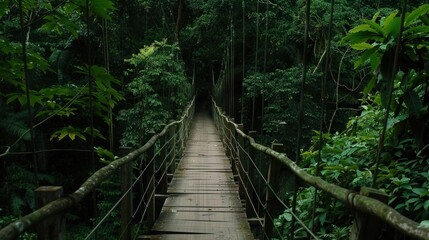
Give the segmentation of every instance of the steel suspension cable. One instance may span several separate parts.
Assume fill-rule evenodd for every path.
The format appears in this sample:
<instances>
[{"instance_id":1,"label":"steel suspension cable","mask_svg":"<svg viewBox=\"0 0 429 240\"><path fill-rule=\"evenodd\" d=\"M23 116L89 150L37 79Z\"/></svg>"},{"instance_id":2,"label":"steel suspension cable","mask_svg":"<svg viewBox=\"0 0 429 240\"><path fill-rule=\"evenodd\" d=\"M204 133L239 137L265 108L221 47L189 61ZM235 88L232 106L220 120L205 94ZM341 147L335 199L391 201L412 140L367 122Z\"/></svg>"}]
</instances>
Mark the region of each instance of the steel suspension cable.
<instances>
[{"instance_id":1,"label":"steel suspension cable","mask_svg":"<svg viewBox=\"0 0 429 240\"><path fill-rule=\"evenodd\" d=\"M258 68L258 57L259 39L259 10L260 0L257 0L256 25L256 37L255 56L255 67L254 72L256 75ZM252 99L252 115L251 130L255 130L255 115L256 115L255 111L256 99L255 94Z\"/></svg>"},{"instance_id":2,"label":"steel suspension cable","mask_svg":"<svg viewBox=\"0 0 429 240\"><path fill-rule=\"evenodd\" d=\"M245 0L242 0L242 39L243 37L242 44L242 82L241 89L242 87L241 96L241 123L243 123L244 119L244 98L245 92L244 88L245 74L245 47L246 43L245 24Z\"/></svg>"},{"instance_id":3,"label":"steel suspension cable","mask_svg":"<svg viewBox=\"0 0 429 240\"><path fill-rule=\"evenodd\" d=\"M407 0L403 0L402 5L400 25L399 33L398 33L393 65L392 67L391 78L389 79L390 83L388 91L388 100L385 112L382 131L380 135L379 141L376 154L376 163L373 176L372 185L373 188L376 188L377 177L379 172L380 159L381 153L384 148L384 144L387 127L390 111L390 106L392 101L392 97L394 88L394 81L397 73L399 54L399 50L400 52L403 31L406 12L407 6Z\"/></svg>"},{"instance_id":4,"label":"steel suspension cable","mask_svg":"<svg viewBox=\"0 0 429 240\"><path fill-rule=\"evenodd\" d=\"M107 73L110 73L109 49L108 32L108 28L107 19L102 19L102 25L103 45L103 51L104 63ZM108 116L109 122L108 126L109 138L109 150L112 151L114 150L114 141L113 110L111 105L109 102L108 107ZM109 92L108 97L109 101L113 100L112 99L112 96Z\"/></svg>"},{"instance_id":5,"label":"steel suspension cable","mask_svg":"<svg viewBox=\"0 0 429 240\"><path fill-rule=\"evenodd\" d=\"M263 75L264 83L266 83L266 75L267 59L267 55L268 35L268 28L269 18L269 14L268 9L269 11L269 5L267 0L266 5L265 20L265 29L264 44L264 48L263 67ZM265 103L263 93L261 93L261 134L263 134L263 125L262 127L264 120L264 109Z\"/></svg>"},{"instance_id":6,"label":"steel suspension cable","mask_svg":"<svg viewBox=\"0 0 429 240\"><path fill-rule=\"evenodd\" d=\"M248 157L250 161L257 171L264 184L267 188L267 191L270 191L276 199L283 207L289 211L293 217L302 227L306 231L315 239L319 239L314 233L314 231L310 230L298 216L293 212L292 212L290 207L285 204L285 203L280 197L276 191L270 186L268 179L264 175L259 169L257 165L251 157L239 143L238 147L242 149L243 151ZM227 143L234 142L239 142L233 133L233 130L227 128L228 134L225 133L225 129L222 127L223 136L231 136L231 139L227 139ZM234 152L237 156L239 153L239 149L235 149L233 145L227 144L227 148L230 152ZM260 205L264 206L260 196L256 194L256 196ZM275 219L267 212L271 222ZM279 230L275 227L280 236L283 237ZM251 184L253 189L257 194L257 192L252 183ZM244 172L246 171L241 167Z\"/></svg>"},{"instance_id":7,"label":"steel suspension cable","mask_svg":"<svg viewBox=\"0 0 429 240\"><path fill-rule=\"evenodd\" d=\"M233 66L233 30L232 11L232 4L230 4L229 19L230 22L229 27L230 36L229 37L229 43L228 41L229 47L229 65L228 63L229 70L229 74L228 78L229 82L229 87L228 95L229 103L228 101L229 108L228 106L229 112L229 116L233 117L234 113L233 112Z\"/></svg>"},{"instance_id":8,"label":"steel suspension cable","mask_svg":"<svg viewBox=\"0 0 429 240\"><path fill-rule=\"evenodd\" d=\"M35 138L33 122L31 107L30 88L28 68L27 49L27 40L24 33L24 26L23 5L22 0L19 0L20 23L21 31L20 30L21 36L22 51L23 69L24 73L25 89L27 104L27 114L30 131L31 142L31 146L32 158L34 166L34 172L35 182L37 187L39 186L38 167L36 152Z\"/></svg>"},{"instance_id":9,"label":"steel suspension cable","mask_svg":"<svg viewBox=\"0 0 429 240\"><path fill-rule=\"evenodd\" d=\"M302 76L300 86L300 97L298 117L298 125L297 140L297 144L295 154L295 161L298 165L301 157L300 154L302 142L303 115L304 95L304 89L306 80L307 66L307 51L309 35L310 16L310 12L311 0L306 0L305 17L304 39L303 46L303 57ZM292 205L292 211L294 214L296 210L297 194L298 192L297 181L295 181L295 185L293 198ZM295 220L293 219L291 224L290 235L290 239L294 239L295 224Z\"/></svg>"},{"instance_id":10,"label":"steel suspension cable","mask_svg":"<svg viewBox=\"0 0 429 240\"><path fill-rule=\"evenodd\" d=\"M326 95L326 82L327 82L330 63L331 53L331 44L332 32L333 20L334 6L335 0L330 0L330 5L328 33L327 38L325 60L324 71L324 75L321 82L321 106L319 132L319 136L318 145L319 145L317 157L316 169L315 176L319 176L320 170L320 166L322 159L322 151L324 142L323 137L323 132L325 116L327 96ZM313 202L312 217L312 231L315 232L315 218L317 203L317 189L315 189Z\"/></svg>"}]
</instances>

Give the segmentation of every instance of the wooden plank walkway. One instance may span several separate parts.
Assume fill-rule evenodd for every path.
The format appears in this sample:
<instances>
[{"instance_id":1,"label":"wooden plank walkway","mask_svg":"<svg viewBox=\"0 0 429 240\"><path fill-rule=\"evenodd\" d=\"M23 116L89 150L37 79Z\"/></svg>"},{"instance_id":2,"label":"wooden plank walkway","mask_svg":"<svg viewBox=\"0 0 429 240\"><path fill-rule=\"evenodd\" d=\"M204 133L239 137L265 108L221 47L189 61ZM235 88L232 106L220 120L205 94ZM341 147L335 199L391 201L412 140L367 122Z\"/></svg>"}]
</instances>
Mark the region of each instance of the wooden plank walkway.
<instances>
[{"instance_id":1,"label":"wooden plank walkway","mask_svg":"<svg viewBox=\"0 0 429 240\"><path fill-rule=\"evenodd\" d=\"M250 229L238 192L238 186L234 181L231 166L212 120L207 113L198 113L195 117L183 158L178 166L168 189L169 196L165 202L160 215L152 228L152 235L143 237L142 239L241 239L254 239Z\"/></svg>"}]
</instances>

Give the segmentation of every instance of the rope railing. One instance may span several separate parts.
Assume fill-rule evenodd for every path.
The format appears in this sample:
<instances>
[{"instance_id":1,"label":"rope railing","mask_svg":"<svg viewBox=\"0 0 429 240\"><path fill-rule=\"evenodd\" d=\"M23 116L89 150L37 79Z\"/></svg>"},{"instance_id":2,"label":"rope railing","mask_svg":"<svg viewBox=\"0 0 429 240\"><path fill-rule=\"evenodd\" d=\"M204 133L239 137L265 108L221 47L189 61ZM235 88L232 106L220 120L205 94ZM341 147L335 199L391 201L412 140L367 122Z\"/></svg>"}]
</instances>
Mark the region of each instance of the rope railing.
<instances>
[{"instance_id":1,"label":"rope railing","mask_svg":"<svg viewBox=\"0 0 429 240\"><path fill-rule=\"evenodd\" d=\"M353 191L328 182L319 177L314 176L308 173L285 155L285 154L255 142L254 138L244 133L242 125L236 124L227 117L217 105L214 99L212 99L213 107L213 116L228 156L231 160L231 164L238 173L240 181L239 186L246 196L246 207L253 209L255 215L261 219L256 207L263 199L259 190L256 202L250 200L254 198L249 192L251 191L258 192L253 183L252 176L249 176L249 167L256 168L252 171L264 179L263 180L267 196L264 202L264 237L272 237L273 233L265 233L273 230L266 227L271 226L275 228L272 222L274 217L270 211L270 203L274 200L279 203L284 209L288 209L288 207L277 193L272 184L277 184L270 181L270 172L274 169L268 169L267 175L257 167L258 165L243 145L246 143L254 150L270 157L271 163L279 166L286 167L291 173L299 178L301 182L322 191L350 208L355 212L375 217L388 224L395 229L414 239L429 239L429 229L420 227L418 223L402 215L396 210L384 203L378 200ZM301 225L313 239L318 239L306 225L292 212L293 218L297 220L297 224ZM248 168L244 170L244 165ZM281 176L274 176L278 178Z\"/></svg>"},{"instance_id":2,"label":"rope railing","mask_svg":"<svg viewBox=\"0 0 429 240\"><path fill-rule=\"evenodd\" d=\"M190 125L192 121L195 109L195 99L194 97L179 120L171 122L164 127L162 131L154 135L141 147L123 157L121 157L96 171L74 192L68 195L62 197L49 203L35 211L11 223L0 230L0 239L5 240L10 240L15 239L30 228L38 224L51 217L61 215L68 211L74 206L78 204L87 196L95 190L99 185L120 168L138 159L138 157L155 147L156 142L160 140L168 134L173 135L174 139L165 140L158 152L153 154L151 160L146 163L146 168L153 168L153 175L155 171L154 159L164 151L165 154L161 164L166 164L165 158L170 157L170 161L162 171L161 177L165 177L168 169L174 171L175 166L176 157L180 158L183 154L184 146L189 136ZM150 192L151 198L154 197L156 187L160 185L160 181L154 184L154 188ZM165 151L165 146L169 146L169 150ZM140 178L144 175L142 170L139 177ZM138 183L134 182L132 187ZM124 195L130 192L127 190ZM115 208L120 204L115 204ZM111 214L111 210L107 212ZM120 199L124 198L121 195ZM132 217L135 217L135 212Z\"/></svg>"}]
</instances>

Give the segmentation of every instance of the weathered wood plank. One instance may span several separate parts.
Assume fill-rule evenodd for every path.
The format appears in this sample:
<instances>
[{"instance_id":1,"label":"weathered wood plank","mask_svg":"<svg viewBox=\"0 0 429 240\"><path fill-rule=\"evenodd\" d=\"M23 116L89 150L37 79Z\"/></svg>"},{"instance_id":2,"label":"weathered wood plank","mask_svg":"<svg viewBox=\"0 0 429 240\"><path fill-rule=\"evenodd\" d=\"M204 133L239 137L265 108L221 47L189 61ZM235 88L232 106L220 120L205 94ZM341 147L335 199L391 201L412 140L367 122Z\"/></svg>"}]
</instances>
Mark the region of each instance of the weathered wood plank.
<instances>
[{"instance_id":1,"label":"weathered wood plank","mask_svg":"<svg viewBox=\"0 0 429 240\"><path fill-rule=\"evenodd\" d=\"M152 235L141 236L139 239L253 239L243 206L238 194L238 187L234 180L230 160L225 156L225 151L212 121L207 114L196 115L194 122L183 158L178 166L168 189L168 195L160 215L152 228Z\"/></svg>"}]
</instances>

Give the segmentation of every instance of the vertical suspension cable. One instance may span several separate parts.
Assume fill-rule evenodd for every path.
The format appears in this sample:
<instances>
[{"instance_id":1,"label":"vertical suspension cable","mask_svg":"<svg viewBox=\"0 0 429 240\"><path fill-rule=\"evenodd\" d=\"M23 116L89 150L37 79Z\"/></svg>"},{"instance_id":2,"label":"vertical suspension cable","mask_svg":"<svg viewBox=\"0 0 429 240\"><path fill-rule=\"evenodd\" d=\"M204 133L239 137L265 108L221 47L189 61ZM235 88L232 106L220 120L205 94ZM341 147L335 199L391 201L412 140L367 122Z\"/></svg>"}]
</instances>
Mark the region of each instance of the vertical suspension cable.
<instances>
[{"instance_id":1,"label":"vertical suspension cable","mask_svg":"<svg viewBox=\"0 0 429 240\"><path fill-rule=\"evenodd\" d=\"M311 0L306 0L305 5L306 3L305 18L304 38L303 47L303 58L302 75L300 87L300 99L298 117L298 122L297 143L295 155L295 162L298 164L300 161L300 153L302 142L302 134L303 116L304 94L304 90L306 78L307 66L307 48L309 36L308 35L309 30L310 14L310 10ZM295 176L295 186L292 204L292 212L294 213L296 212L297 192L298 194L297 183L297 179ZM290 239L294 239L295 224L295 220L292 218L290 233Z\"/></svg>"},{"instance_id":2,"label":"vertical suspension cable","mask_svg":"<svg viewBox=\"0 0 429 240\"><path fill-rule=\"evenodd\" d=\"M256 25L256 37L255 56L255 69L254 73L256 74L258 69L258 57L259 39L259 0L257 0L257 6ZM251 129L254 130L255 128L255 107L256 101L255 96L253 96L252 101L252 120Z\"/></svg>"},{"instance_id":3,"label":"vertical suspension cable","mask_svg":"<svg viewBox=\"0 0 429 240\"><path fill-rule=\"evenodd\" d=\"M245 0L242 0L242 36L243 40L242 47L242 80L241 103L241 123L243 123L244 119L244 97L245 91L244 87L245 75L245 43L246 45L245 36Z\"/></svg>"},{"instance_id":4,"label":"vertical suspension cable","mask_svg":"<svg viewBox=\"0 0 429 240\"><path fill-rule=\"evenodd\" d=\"M228 37L227 48L226 62L225 69L225 96L226 102L225 106L227 115L231 116L230 115L230 93L229 95L230 87L230 45L229 41L230 39Z\"/></svg>"},{"instance_id":5,"label":"vertical suspension cable","mask_svg":"<svg viewBox=\"0 0 429 240\"><path fill-rule=\"evenodd\" d=\"M266 83L266 71L267 59L267 55L268 35L268 31L269 15L268 11L269 7L269 1L266 1L266 5L265 20L265 29L264 44L264 48L263 67L263 75L264 83ZM261 93L261 134L263 134L263 127L264 119L263 121L264 115L264 108L265 104L264 97L263 93Z\"/></svg>"},{"instance_id":6,"label":"vertical suspension cable","mask_svg":"<svg viewBox=\"0 0 429 240\"><path fill-rule=\"evenodd\" d=\"M24 29L25 23L24 25L23 7L22 0L19 0L20 22L20 27L22 50L22 55L23 65L26 96L27 106L27 111L28 123L30 128L31 146L32 158L34 166L34 172L35 182L37 187L39 186L38 167L36 152L35 140L34 131L34 125L31 110L30 88L28 68L27 51L27 40L25 36Z\"/></svg>"},{"instance_id":7,"label":"vertical suspension cable","mask_svg":"<svg viewBox=\"0 0 429 240\"><path fill-rule=\"evenodd\" d=\"M107 23L107 19L103 19L102 22L103 45L103 51L104 63L107 73L110 73L109 51L108 32ZM113 110L110 104L110 103L108 105L108 114L109 122L108 126L109 136L109 150L113 152L114 144L114 139L113 118ZM112 99L112 94L111 96L110 92L108 97L109 101L110 102Z\"/></svg>"},{"instance_id":8,"label":"vertical suspension cable","mask_svg":"<svg viewBox=\"0 0 429 240\"><path fill-rule=\"evenodd\" d=\"M235 64L234 65L235 60L235 56L234 39L235 36L234 29L232 14L233 9L233 5L231 3L231 16L230 20L231 36L231 100L232 112L231 117L235 118L235 95L234 88L235 84L234 81L235 79L234 74L235 74L234 70Z\"/></svg>"},{"instance_id":9,"label":"vertical suspension cable","mask_svg":"<svg viewBox=\"0 0 429 240\"><path fill-rule=\"evenodd\" d=\"M319 139L318 145L319 145L317 158L317 162L315 176L318 176L320 172L320 164L322 159L322 155L321 150L322 152L324 142L323 139L323 129L325 116L327 96L326 95L326 84L329 74L328 75L329 70L331 54L331 44L332 32L333 20L334 4L334 0L330 0L330 13L327 39L326 48L325 60L324 71L324 76L321 82L321 106L319 132ZM312 231L315 232L315 218L317 203L317 189L315 189L313 202L312 217Z\"/></svg>"},{"instance_id":10,"label":"vertical suspension cable","mask_svg":"<svg viewBox=\"0 0 429 240\"><path fill-rule=\"evenodd\" d=\"M385 112L382 131L380 135L379 141L376 154L376 165L374 171L372 185L373 188L377 188L376 187L377 176L379 171L380 159L381 152L384 148L384 143L390 111L390 106L392 101L392 97L394 88L394 82L396 75L398 66L399 52L401 46L402 36L407 5L407 0L403 0L402 5L401 16L400 29L397 37L397 41L392 69L389 89L388 96L387 109L386 107Z\"/></svg>"}]
</instances>

